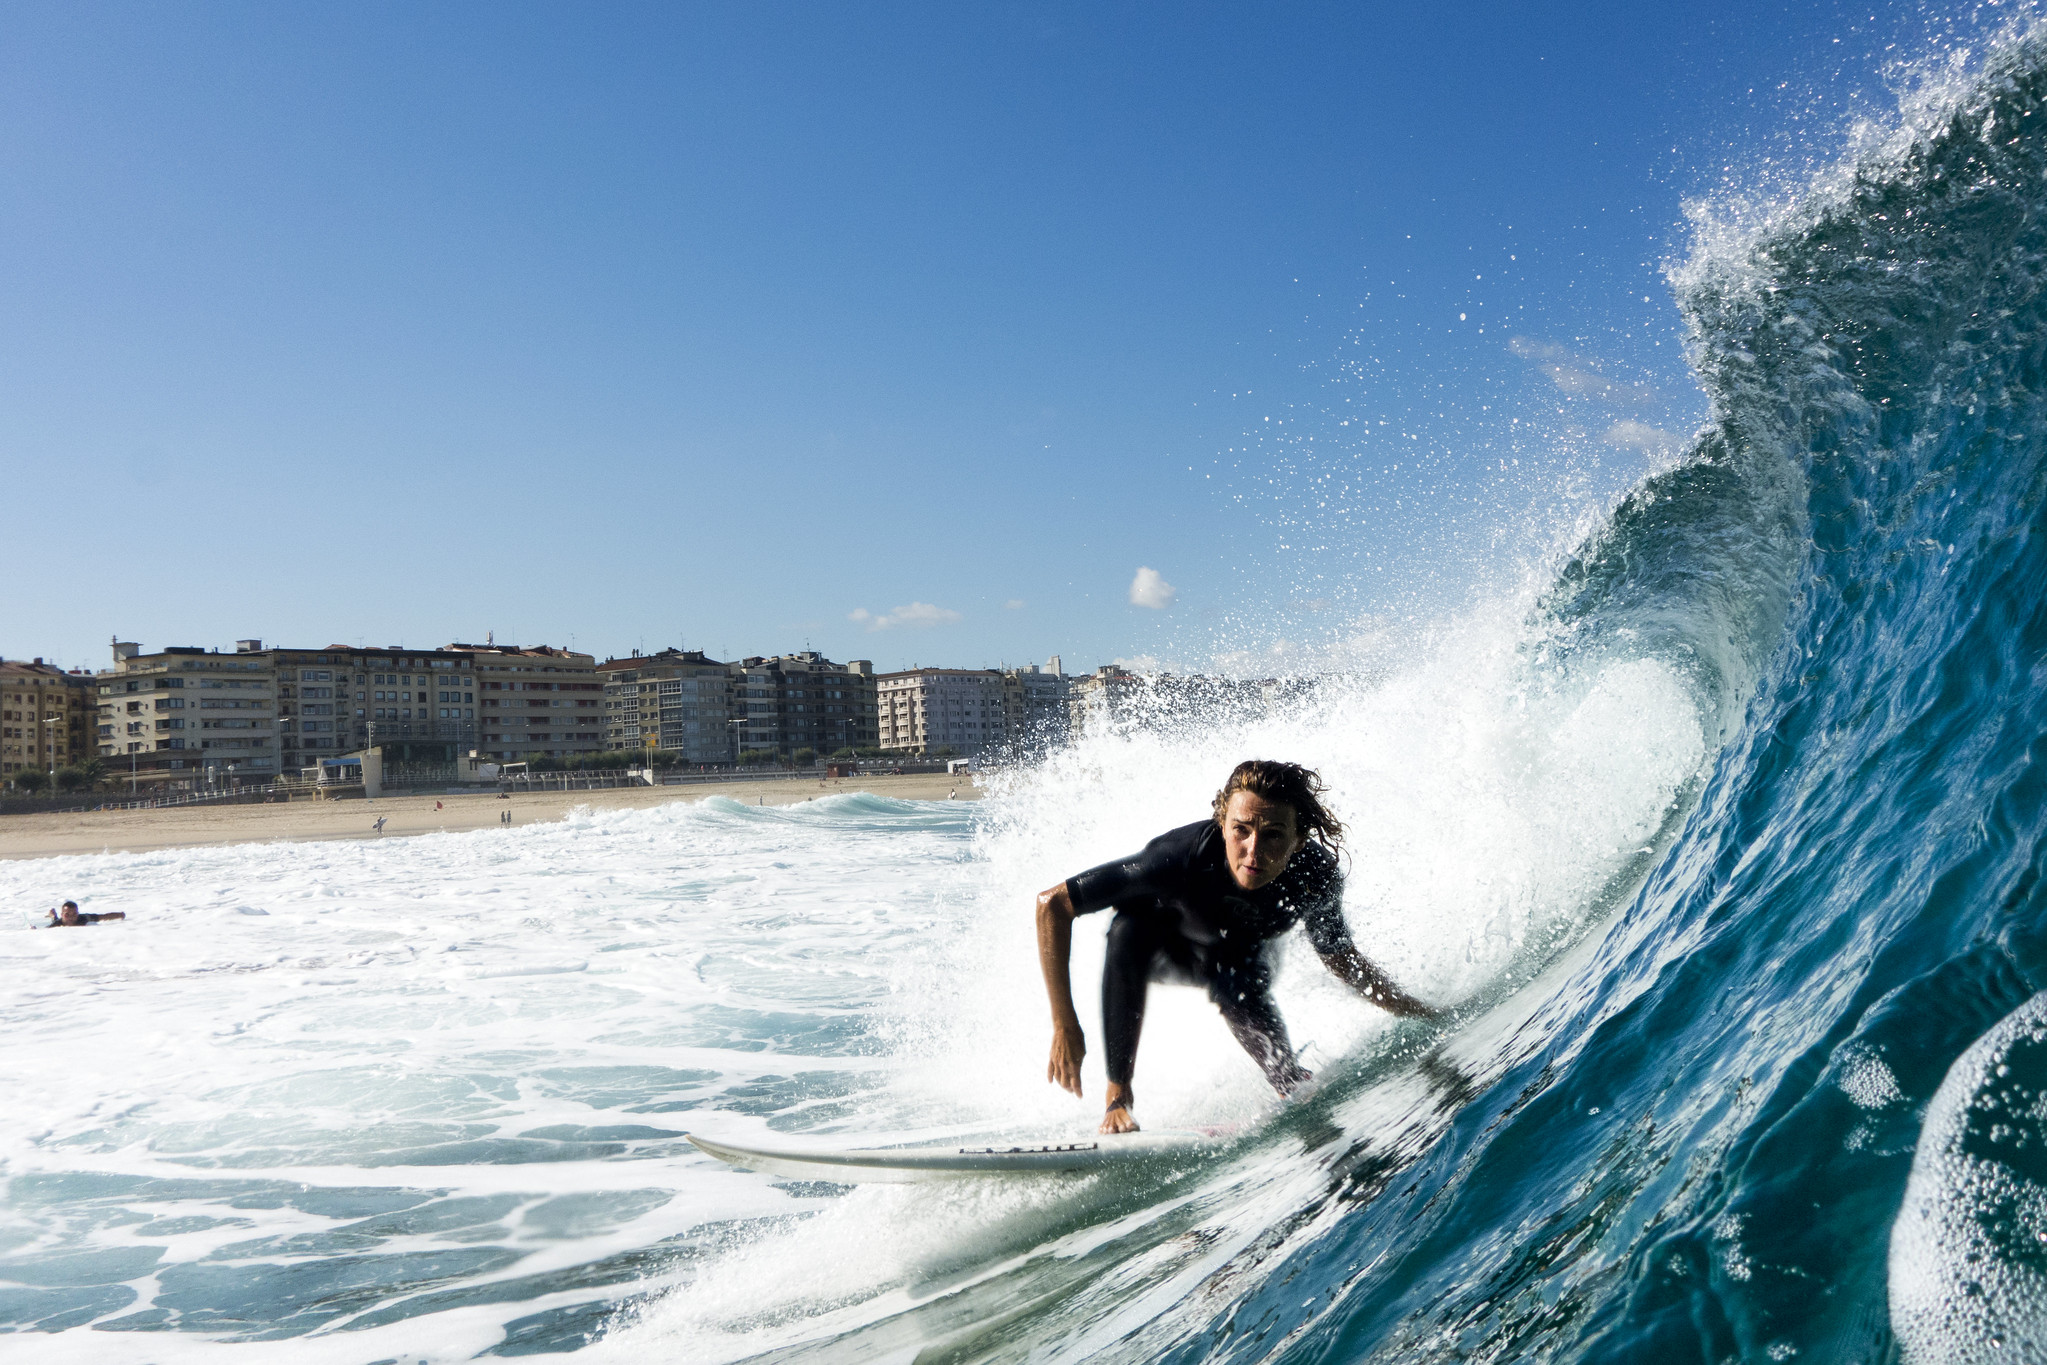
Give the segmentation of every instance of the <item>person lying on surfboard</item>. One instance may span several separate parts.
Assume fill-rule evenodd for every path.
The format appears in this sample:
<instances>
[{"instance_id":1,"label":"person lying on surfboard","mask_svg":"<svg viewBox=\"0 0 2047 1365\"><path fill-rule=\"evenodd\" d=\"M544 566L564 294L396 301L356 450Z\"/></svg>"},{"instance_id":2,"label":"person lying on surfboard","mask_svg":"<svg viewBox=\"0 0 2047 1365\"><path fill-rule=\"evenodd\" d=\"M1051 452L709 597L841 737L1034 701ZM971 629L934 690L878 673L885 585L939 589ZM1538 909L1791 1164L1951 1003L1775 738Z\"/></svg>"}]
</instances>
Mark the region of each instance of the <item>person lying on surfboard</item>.
<instances>
[{"instance_id":1,"label":"person lying on surfboard","mask_svg":"<svg viewBox=\"0 0 2047 1365\"><path fill-rule=\"evenodd\" d=\"M1073 918L1113 906L1102 992L1108 1080L1102 1134L1136 1132L1131 1081L1150 981L1204 986L1234 1035L1282 1096L1312 1078L1298 1063L1272 996L1266 946L1299 922L1327 968L1366 999L1396 1015L1430 1017L1436 1010L1403 991L1357 950L1341 911L1343 878L1336 859L1345 830L1319 800L1324 786L1314 771L1283 761L1251 760L1239 763L1213 801L1213 818L1170 830L1133 856L1089 869L1038 895L1036 910L1039 953L1054 1019L1048 1079L1079 1096L1085 1040L1073 1002L1069 969Z\"/></svg>"}]
</instances>

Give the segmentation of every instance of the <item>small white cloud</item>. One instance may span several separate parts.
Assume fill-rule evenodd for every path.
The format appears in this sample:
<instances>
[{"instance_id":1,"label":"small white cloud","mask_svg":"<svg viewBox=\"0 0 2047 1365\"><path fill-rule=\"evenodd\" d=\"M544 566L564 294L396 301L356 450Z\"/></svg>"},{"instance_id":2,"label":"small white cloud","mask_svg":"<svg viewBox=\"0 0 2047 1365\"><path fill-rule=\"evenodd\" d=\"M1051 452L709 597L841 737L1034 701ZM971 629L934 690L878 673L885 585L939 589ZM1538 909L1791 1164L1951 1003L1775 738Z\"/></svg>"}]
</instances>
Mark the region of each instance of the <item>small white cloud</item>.
<instances>
[{"instance_id":1,"label":"small white cloud","mask_svg":"<svg viewBox=\"0 0 2047 1365\"><path fill-rule=\"evenodd\" d=\"M849 619L866 624L870 632L900 627L924 628L953 623L963 620L961 612L918 601L914 601L884 614L874 614L861 607L849 614Z\"/></svg>"},{"instance_id":2,"label":"small white cloud","mask_svg":"<svg viewBox=\"0 0 2047 1365\"><path fill-rule=\"evenodd\" d=\"M1164 610L1172 604L1176 596L1176 589L1162 578L1157 571L1149 567L1139 567L1129 589L1129 600L1131 604L1149 609Z\"/></svg>"},{"instance_id":3,"label":"small white cloud","mask_svg":"<svg viewBox=\"0 0 2047 1365\"><path fill-rule=\"evenodd\" d=\"M1656 392L1647 386L1614 381L1597 372L1600 361L1574 355L1560 344L1517 335L1509 340L1507 349L1516 356L1531 363L1549 378L1559 391L1570 397L1587 398L1618 406L1651 406L1659 400Z\"/></svg>"},{"instance_id":4,"label":"small white cloud","mask_svg":"<svg viewBox=\"0 0 2047 1365\"><path fill-rule=\"evenodd\" d=\"M1679 438L1671 433L1634 419L1624 419L1611 424L1602 435L1602 440L1609 445L1638 450L1646 454L1658 454L1666 452L1678 444Z\"/></svg>"},{"instance_id":5,"label":"small white cloud","mask_svg":"<svg viewBox=\"0 0 2047 1365\"><path fill-rule=\"evenodd\" d=\"M1016 599L1012 598L1007 600L1004 604L1005 608L1009 610L1019 610L1025 608L1025 602L1021 599Z\"/></svg>"}]
</instances>

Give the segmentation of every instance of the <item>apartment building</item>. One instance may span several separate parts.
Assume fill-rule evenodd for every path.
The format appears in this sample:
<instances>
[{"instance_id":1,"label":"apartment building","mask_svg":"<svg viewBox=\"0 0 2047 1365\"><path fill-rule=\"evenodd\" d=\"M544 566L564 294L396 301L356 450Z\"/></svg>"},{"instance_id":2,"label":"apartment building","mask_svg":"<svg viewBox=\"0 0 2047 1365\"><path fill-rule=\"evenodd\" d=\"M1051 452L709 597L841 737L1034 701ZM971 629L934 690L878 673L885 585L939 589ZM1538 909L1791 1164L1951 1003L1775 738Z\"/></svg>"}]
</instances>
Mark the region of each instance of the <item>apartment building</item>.
<instances>
[{"instance_id":1,"label":"apartment building","mask_svg":"<svg viewBox=\"0 0 2047 1365\"><path fill-rule=\"evenodd\" d=\"M805 650L763 661L780 675L780 726L785 754L808 747L825 757L843 748L873 747L876 742L874 676L872 661L856 660L841 664L828 660L816 651Z\"/></svg>"},{"instance_id":2,"label":"apartment building","mask_svg":"<svg viewBox=\"0 0 2047 1365\"><path fill-rule=\"evenodd\" d=\"M550 646L499 646L451 645L446 649L466 654L475 665L479 751L483 757L503 760L536 757L569 758L603 751L607 742L606 684L592 655Z\"/></svg>"},{"instance_id":3,"label":"apartment building","mask_svg":"<svg viewBox=\"0 0 2047 1365\"><path fill-rule=\"evenodd\" d=\"M280 736L277 675L274 662L253 639L239 642L233 654L197 646L171 646L146 654L138 642L114 641L112 668L94 678L96 747L113 778L127 777L133 786L187 785L203 781L271 781L285 761Z\"/></svg>"},{"instance_id":4,"label":"apartment building","mask_svg":"<svg viewBox=\"0 0 2047 1365\"><path fill-rule=\"evenodd\" d=\"M666 650L654 655L608 660L596 669L603 682L606 747L613 750L656 749L674 753L692 765L730 764L735 759L732 728L733 676L729 663L709 659L700 651Z\"/></svg>"},{"instance_id":5,"label":"apartment building","mask_svg":"<svg viewBox=\"0 0 2047 1365\"><path fill-rule=\"evenodd\" d=\"M476 744L477 731L474 669L468 652L456 649L412 650L400 645L376 649L335 644L322 649L263 649L260 639L237 642L237 653L268 659L277 679L280 761L289 772L374 746L382 750L387 761L442 764L454 762Z\"/></svg>"},{"instance_id":6,"label":"apartment building","mask_svg":"<svg viewBox=\"0 0 2047 1365\"><path fill-rule=\"evenodd\" d=\"M1300 695L1304 684L1279 680L1247 680L1212 675L1134 674L1116 665L1106 665L1085 676L1072 680L1068 698L1071 726L1076 733L1089 728L1115 729L1245 721L1264 713L1276 700Z\"/></svg>"},{"instance_id":7,"label":"apartment building","mask_svg":"<svg viewBox=\"0 0 2047 1365\"><path fill-rule=\"evenodd\" d=\"M844 748L873 748L878 742L875 676L871 660L856 660L840 665L815 651L807 650L775 657L753 656L731 665L734 727L741 751L773 753L785 758L804 748L826 757Z\"/></svg>"},{"instance_id":8,"label":"apartment building","mask_svg":"<svg viewBox=\"0 0 2047 1365\"><path fill-rule=\"evenodd\" d=\"M1071 681L1063 673L1061 657L1054 654L1043 669L1035 664L1004 672L1003 699L1005 738L1024 752L1037 753L1060 746L1067 740L1071 726L1070 703Z\"/></svg>"},{"instance_id":9,"label":"apartment building","mask_svg":"<svg viewBox=\"0 0 2047 1365\"><path fill-rule=\"evenodd\" d=\"M965 670L926 668L877 676L878 747L929 756L944 750L971 757L1007 738L1004 702L1004 674L997 670Z\"/></svg>"},{"instance_id":10,"label":"apartment building","mask_svg":"<svg viewBox=\"0 0 2047 1365\"><path fill-rule=\"evenodd\" d=\"M1146 679L1114 664L1100 666L1094 673L1073 678L1069 690L1069 720L1071 732L1078 734L1093 724L1099 726L1134 718L1134 705L1144 690Z\"/></svg>"},{"instance_id":11,"label":"apartment building","mask_svg":"<svg viewBox=\"0 0 2047 1365\"><path fill-rule=\"evenodd\" d=\"M27 662L0 660L0 780L7 780L27 768L49 773L95 755L99 698L91 675L64 671L37 658Z\"/></svg>"}]
</instances>

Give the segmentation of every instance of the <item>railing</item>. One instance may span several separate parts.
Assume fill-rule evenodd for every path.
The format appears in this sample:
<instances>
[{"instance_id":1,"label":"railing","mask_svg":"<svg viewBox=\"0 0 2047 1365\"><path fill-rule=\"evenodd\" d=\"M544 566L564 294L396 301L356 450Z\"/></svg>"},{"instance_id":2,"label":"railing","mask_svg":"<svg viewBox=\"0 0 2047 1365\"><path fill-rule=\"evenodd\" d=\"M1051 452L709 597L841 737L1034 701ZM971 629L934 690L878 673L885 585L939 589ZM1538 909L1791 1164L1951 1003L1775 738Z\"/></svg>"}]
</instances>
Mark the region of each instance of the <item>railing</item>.
<instances>
[{"instance_id":1,"label":"railing","mask_svg":"<svg viewBox=\"0 0 2047 1365\"><path fill-rule=\"evenodd\" d=\"M273 801L290 790L281 784L269 784L265 786L195 791L152 797L141 797L124 800L103 800L84 805L66 807L66 813L112 810L150 809L203 804L252 804Z\"/></svg>"},{"instance_id":2,"label":"railing","mask_svg":"<svg viewBox=\"0 0 2047 1365\"><path fill-rule=\"evenodd\" d=\"M500 790L515 791L599 789L643 785L642 779L627 776L626 770L594 770L545 772L499 779ZM654 786L742 783L767 780L816 779L825 776L825 767L759 767L711 772L656 770ZM891 775L897 771L906 774L942 774L948 771L944 762L864 760L857 776Z\"/></svg>"},{"instance_id":3,"label":"railing","mask_svg":"<svg viewBox=\"0 0 2047 1365\"><path fill-rule=\"evenodd\" d=\"M628 770L593 770L588 772L578 771L545 772L498 779L498 790L505 792L595 790L645 786L645 780L637 775L628 776Z\"/></svg>"}]
</instances>

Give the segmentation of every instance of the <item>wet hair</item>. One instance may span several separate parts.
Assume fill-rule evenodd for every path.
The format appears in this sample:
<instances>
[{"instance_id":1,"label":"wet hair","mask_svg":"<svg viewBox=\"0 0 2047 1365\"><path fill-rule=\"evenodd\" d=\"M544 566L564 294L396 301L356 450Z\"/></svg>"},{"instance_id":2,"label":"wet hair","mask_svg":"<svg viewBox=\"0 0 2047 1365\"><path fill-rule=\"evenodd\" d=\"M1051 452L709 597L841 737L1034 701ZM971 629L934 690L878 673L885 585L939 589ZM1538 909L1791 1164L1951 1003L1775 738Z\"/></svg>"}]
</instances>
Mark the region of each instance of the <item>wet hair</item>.
<instances>
[{"instance_id":1,"label":"wet hair","mask_svg":"<svg viewBox=\"0 0 2047 1365\"><path fill-rule=\"evenodd\" d=\"M75 901L67 900L62 903L60 908L78 909L79 907Z\"/></svg>"},{"instance_id":2,"label":"wet hair","mask_svg":"<svg viewBox=\"0 0 2047 1365\"><path fill-rule=\"evenodd\" d=\"M1295 812L1297 829L1304 836L1314 838L1332 851L1341 850L1345 827L1325 807L1320 799L1326 787L1317 772L1294 763L1253 759L1239 763L1215 797L1213 805L1214 819L1221 824L1230 798L1238 792L1249 792L1271 802L1288 805Z\"/></svg>"}]
</instances>

